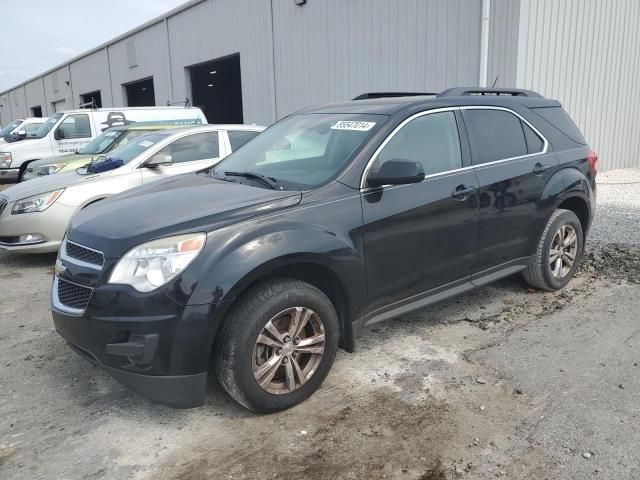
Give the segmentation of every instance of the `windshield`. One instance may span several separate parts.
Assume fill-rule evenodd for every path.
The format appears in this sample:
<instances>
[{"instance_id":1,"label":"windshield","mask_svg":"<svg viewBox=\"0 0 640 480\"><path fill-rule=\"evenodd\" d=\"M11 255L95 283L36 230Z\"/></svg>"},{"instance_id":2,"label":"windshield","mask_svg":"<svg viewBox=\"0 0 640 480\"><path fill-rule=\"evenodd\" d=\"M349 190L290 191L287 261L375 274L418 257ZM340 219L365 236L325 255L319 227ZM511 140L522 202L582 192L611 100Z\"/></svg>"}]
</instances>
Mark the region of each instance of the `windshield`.
<instances>
[{"instance_id":1,"label":"windshield","mask_svg":"<svg viewBox=\"0 0 640 480\"><path fill-rule=\"evenodd\" d=\"M247 172L259 174L277 182L282 189L307 189L319 186L336 176L349 162L365 142L380 126L386 120L386 116L376 115L348 114L307 114L293 116L279 122L256 137L217 165L213 173L218 176L224 176L229 172L240 173Z\"/></svg>"},{"instance_id":2,"label":"windshield","mask_svg":"<svg viewBox=\"0 0 640 480\"><path fill-rule=\"evenodd\" d=\"M14 129L23 123L23 121L21 120L17 120L9 124L0 130L0 137L8 136Z\"/></svg>"},{"instance_id":3,"label":"windshield","mask_svg":"<svg viewBox=\"0 0 640 480\"><path fill-rule=\"evenodd\" d=\"M93 140L77 152L78 154L89 155L100 154L109 150L116 142L120 138L124 132L123 130L114 130L112 131L108 131L98 136Z\"/></svg>"},{"instance_id":4,"label":"windshield","mask_svg":"<svg viewBox=\"0 0 640 480\"><path fill-rule=\"evenodd\" d=\"M135 158L149 148L160 141L164 140L168 136L174 132L156 132L155 133L151 133L139 137L123 146L115 149L107 155L109 158L120 159L126 164Z\"/></svg>"},{"instance_id":5,"label":"windshield","mask_svg":"<svg viewBox=\"0 0 640 480\"><path fill-rule=\"evenodd\" d=\"M30 138L44 138L58 121L63 115L63 113L56 113L49 117L42 125L33 136L30 136Z\"/></svg>"}]
</instances>

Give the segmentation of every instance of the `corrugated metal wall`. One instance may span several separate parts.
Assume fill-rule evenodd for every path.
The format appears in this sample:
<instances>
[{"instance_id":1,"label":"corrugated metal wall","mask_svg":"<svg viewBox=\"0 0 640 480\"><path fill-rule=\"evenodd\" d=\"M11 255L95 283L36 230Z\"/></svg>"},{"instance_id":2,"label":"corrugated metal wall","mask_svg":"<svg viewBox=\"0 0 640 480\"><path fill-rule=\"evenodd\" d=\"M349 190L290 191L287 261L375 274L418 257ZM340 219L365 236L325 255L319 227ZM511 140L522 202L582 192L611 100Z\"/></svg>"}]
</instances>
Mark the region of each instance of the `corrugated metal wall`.
<instances>
[{"instance_id":1,"label":"corrugated metal wall","mask_svg":"<svg viewBox=\"0 0 640 480\"><path fill-rule=\"evenodd\" d=\"M487 85L491 86L495 83L495 87L512 87L516 84L518 52L518 42L520 11L520 0L491 0L490 11L489 46L487 76Z\"/></svg>"},{"instance_id":2,"label":"corrugated metal wall","mask_svg":"<svg viewBox=\"0 0 640 480\"><path fill-rule=\"evenodd\" d=\"M310 1L301 8L291 0L273 0L274 40L277 116L280 117L307 105L344 100L365 92L380 91L440 91L453 85L477 85L479 68L481 0L332 0Z\"/></svg>"},{"instance_id":3,"label":"corrugated metal wall","mask_svg":"<svg viewBox=\"0 0 640 480\"><path fill-rule=\"evenodd\" d=\"M111 79L113 90L113 106L119 106L126 105L125 90L124 84L147 78L153 77L156 105L164 105L171 97L169 70L169 62L167 38L164 23L159 22L113 44L108 46L108 50L111 69ZM135 59L134 64L130 65L127 50L133 48Z\"/></svg>"},{"instance_id":4,"label":"corrugated metal wall","mask_svg":"<svg viewBox=\"0 0 640 480\"><path fill-rule=\"evenodd\" d=\"M173 98L177 101L191 96L190 87L190 79L187 67L236 53L240 53L244 122L269 125L275 120L274 105L272 37L271 28L271 10L269 0L210 0L194 6L168 19L168 26L171 49L170 53L174 93Z\"/></svg>"},{"instance_id":5,"label":"corrugated metal wall","mask_svg":"<svg viewBox=\"0 0 640 480\"><path fill-rule=\"evenodd\" d=\"M112 105L109 70L109 66L107 60L107 53L105 48L71 63L71 74L74 98L77 106L80 102L80 95L100 90L101 94L101 98L104 105Z\"/></svg>"},{"instance_id":6,"label":"corrugated metal wall","mask_svg":"<svg viewBox=\"0 0 640 480\"><path fill-rule=\"evenodd\" d=\"M559 99L574 119L590 144L599 153L599 166L600 170L640 166L640 108L640 91L637 86L640 70L640 36L637 31L640 20L640 2L636 0L522 0L520 10L519 48L517 74L517 86L537 90L545 96Z\"/></svg>"}]
</instances>

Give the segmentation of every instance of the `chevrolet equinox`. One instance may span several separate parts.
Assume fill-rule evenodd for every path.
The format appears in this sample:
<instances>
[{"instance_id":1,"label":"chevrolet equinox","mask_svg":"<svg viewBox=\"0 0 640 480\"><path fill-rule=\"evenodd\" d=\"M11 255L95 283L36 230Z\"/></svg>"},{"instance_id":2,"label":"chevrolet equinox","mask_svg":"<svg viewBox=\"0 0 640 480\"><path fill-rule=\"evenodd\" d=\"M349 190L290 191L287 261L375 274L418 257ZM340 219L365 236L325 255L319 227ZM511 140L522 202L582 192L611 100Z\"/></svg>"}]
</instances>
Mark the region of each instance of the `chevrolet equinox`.
<instances>
[{"instance_id":1,"label":"chevrolet equinox","mask_svg":"<svg viewBox=\"0 0 640 480\"><path fill-rule=\"evenodd\" d=\"M318 389L330 370L339 346L352 353L361 329L519 272L537 290L560 290L573 276L580 260L595 208L596 155L558 102L524 90L454 88L437 95L365 99L305 109L279 121L212 168L143 185L78 212L71 221L56 263L52 289L52 312L56 329L73 349L143 396L178 408L204 404L209 370L234 399L255 412L271 412L297 405Z\"/></svg>"}]
</instances>

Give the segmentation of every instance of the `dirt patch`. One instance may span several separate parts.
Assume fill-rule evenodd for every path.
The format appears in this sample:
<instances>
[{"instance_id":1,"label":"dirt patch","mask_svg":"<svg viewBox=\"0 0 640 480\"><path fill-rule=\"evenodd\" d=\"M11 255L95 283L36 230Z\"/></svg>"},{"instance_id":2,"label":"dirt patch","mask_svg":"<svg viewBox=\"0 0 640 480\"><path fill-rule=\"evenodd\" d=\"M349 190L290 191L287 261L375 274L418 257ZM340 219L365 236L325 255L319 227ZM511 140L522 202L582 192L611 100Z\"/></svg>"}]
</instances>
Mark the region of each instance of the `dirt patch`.
<instances>
[{"instance_id":1,"label":"dirt patch","mask_svg":"<svg viewBox=\"0 0 640 480\"><path fill-rule=\"evenodd\" d=\"M0 275L0 279L5 279L9 280L21 278L22 276L23 275L18 272L12 271L14 272L10 272L2 273Z\"/></svg>"},{"instance_id":2,"label":"dirt patch","mask_svg":"<svg viewBox=\"0 0 640 480\"><path fill-rule=\"evenodd\" d=\"M288 429L290 413L276 414L282 418L282 422L275 421L276 429L236 439L226 448L208 449L201 444L187 462L180 462L164 471L161 477L183 480L193 480L213 478L277 478L281 479L368 478L398 478L436 480L447 478L442 460L443 451L450 444L455 431L454 418L448 405L432 398L409 404L401 401L394 390L384 387L365 399L355 400L349 405L336 409L329 407L330 413L318 413L308 419L314 424L304 429L292 431Z\"/></svg>"},{"instance_id":3,"label":"dirt patch","mask_svg":"<svg viewBox=\"0 0 640 480\"><path fill-rule=\"evenodd\" d=\"M1 466L16 452L13 448L1 445L0 446L0 466Z\"/></svg>"},{"instance_id":4,"label":"dirt patch","mask_svg":"<svg viewBox=\"0 0 640 480\"><path fill-rule=\"evenodd\" d=\"M616 280L625 280L632 283L640 284L640 248L629 245L622 245L608 244L610 245L597 246L589 251L583 260L579 270L580 273L588 275L594 278L606 278Z\"/></svg>"}]
</instances>

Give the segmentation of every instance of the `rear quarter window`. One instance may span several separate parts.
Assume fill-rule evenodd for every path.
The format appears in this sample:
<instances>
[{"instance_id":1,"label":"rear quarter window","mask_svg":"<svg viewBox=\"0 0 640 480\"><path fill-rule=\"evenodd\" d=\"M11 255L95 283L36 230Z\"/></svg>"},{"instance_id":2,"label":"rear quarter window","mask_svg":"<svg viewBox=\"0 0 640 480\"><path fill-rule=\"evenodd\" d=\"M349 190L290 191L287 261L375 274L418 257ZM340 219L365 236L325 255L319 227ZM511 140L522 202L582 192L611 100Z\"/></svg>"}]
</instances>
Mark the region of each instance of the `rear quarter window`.
<instances>
[{"instance_id":1,"label":"rear quarter window","mask_svg":"<svg viewBox=\"0 0 640 480\"><path fill-rule=\"evenodd\" d=\"M254 131L229 130L228 135L232 151L236 150L255 137L260 132Z\"/></svg>"},{"instance_id":2,"label":"rear quarter window","mask_svg":"<svg viewBox=\"0 0 640 480\"><path fill-rule=\"evenodd\" d=\"M562 107L545 107L543 108L532 108L531 110L543 118L570 139L581 144L587 144L581 133L571 118L564 110Z\"/></svg>"}]
</instances>

